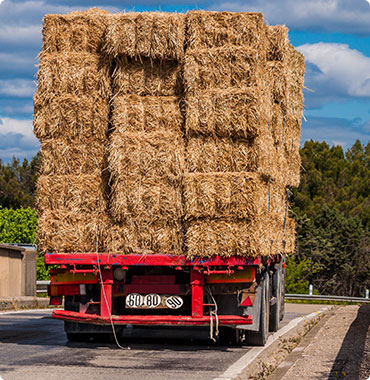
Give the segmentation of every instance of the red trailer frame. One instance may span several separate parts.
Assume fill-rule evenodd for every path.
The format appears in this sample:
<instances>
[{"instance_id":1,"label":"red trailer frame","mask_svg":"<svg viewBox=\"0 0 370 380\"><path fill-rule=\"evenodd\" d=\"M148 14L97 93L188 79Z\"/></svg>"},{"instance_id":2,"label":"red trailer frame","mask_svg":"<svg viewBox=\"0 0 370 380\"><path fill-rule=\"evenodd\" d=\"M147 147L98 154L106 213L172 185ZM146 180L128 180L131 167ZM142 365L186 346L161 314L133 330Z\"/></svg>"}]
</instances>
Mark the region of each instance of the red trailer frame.
<instances>
[{"instance_id":1,"label":"red trailer frame","mask_svg":"<svg viewBox=\"0 0 370 380\"><path fill-rule=\"evenodd\" d=\"M59 265L62 271L74 274L95 275L100 287L101 296L100 315L56 309L53 313L52 317L67 321L103 325L113 324L118 325L195 325L209 325L216 317L203 315L203 288L205 275L224 274L230 274L248 267L260 268L263 264L270 263L270 258L263 262L261 258L247 258L238 256L228 257L197 257L189 260L185 256L161 255L126 255L102 253L79 253L73 254L49 253L45 256L45 265ZM112 315L113 268L118 266L127 269L137 266L154 266L171 267L181 271L183 267L187 267L190 271L191 309L191 315ZM228 315L217 316L219 325L231 326L238 325L249 325L253 323L252 316ZM73 282L66 282L64 286L72 286ZM53 286L53 277L50 285Z\"/></svg>"}]
</instances>

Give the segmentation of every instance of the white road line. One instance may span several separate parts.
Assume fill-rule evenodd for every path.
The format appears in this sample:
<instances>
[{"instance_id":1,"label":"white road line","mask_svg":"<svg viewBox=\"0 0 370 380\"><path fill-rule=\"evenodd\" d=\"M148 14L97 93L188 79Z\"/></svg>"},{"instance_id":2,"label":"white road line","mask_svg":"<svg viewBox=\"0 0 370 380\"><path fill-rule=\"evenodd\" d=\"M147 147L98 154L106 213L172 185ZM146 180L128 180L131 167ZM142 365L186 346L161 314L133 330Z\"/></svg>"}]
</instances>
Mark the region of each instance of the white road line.
<instances>
[{"instance_id":1,"label":"white road line","mask_svg":"<svg viewBox=\"0 0 370 380\"><path fill-rule=\"evenodd\" d=\"M264 347L255 347L251 349L244 355L238 360L234 363L221 375L213 380L231 380L241 374L242 371L260 354L265 350L272 344L282 336L298 325L301 321L309 320L332 308L330 307L326 307L321 309L317 312L312 313L308 315L297 318L291 321L277 332L270 335Z\"/></svg>"},{"instance_id":2,"label":"white road line","mask_svg":"<svg viewBox=\"0 0 370 380\"><path fill-rule=\"evenodd\" d=\"M15 314L29 313L33 313L49 311L53 311L55 309L30 309L28 310L12 310L2 311L1 310L0 315ZM1 377L0 380L2 380Z\"/></svg>"}]
</instances>

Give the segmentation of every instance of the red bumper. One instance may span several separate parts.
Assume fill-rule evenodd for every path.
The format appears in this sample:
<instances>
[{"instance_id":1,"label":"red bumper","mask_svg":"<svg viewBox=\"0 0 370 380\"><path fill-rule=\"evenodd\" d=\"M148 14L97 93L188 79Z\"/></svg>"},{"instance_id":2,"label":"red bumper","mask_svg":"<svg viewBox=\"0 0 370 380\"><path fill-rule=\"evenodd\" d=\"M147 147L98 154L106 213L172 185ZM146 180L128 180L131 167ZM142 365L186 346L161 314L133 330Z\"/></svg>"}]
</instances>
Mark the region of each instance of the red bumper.
<instances>
[{"instance_id":1,"label":"red bumper","mask_svg":"<svg viewBox=\"0 0 370 380\"><path fill-rule=\"evenodd\" d=\"M157 316L159 315L154 316L124 315L118 316L112 315L112 321L114 325L125 325L129 324L136 325L156 325L169 326L173 325L194 326L206 326L210 324L210 316L204 316L196 318L189 316ZM53 318L74 322L95 324L104 325L108 325L112 322L109 317L104 317L94 314L89 314L60 310L55 310L53 313ZM252 317L248 316L244 317L235 315L218 315L219 325L247 325L252 324ZM212 319L215 323L215 318Z\"/></svg>"}]
</instances>

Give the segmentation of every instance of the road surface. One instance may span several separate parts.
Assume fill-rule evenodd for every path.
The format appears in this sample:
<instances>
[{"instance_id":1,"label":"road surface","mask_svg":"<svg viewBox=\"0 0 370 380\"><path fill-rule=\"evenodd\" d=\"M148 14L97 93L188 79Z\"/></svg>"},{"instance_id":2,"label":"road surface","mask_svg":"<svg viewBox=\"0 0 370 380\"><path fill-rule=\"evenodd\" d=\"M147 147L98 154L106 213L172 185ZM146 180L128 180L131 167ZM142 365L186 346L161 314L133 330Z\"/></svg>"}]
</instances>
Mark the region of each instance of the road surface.
<instances>
[{"instance_id":1,"label":"road surface","mask_svg":"<svg viewBox=\"0 0 370 380\"><path fill-rule=\"evenodd\" d=\"M209 329L168 329L164 328L136 329L126 329L124 338L120 344L131 348L126 350L119 349L113 344L105 342L71 343L67 341L63 328L63 322L51 319L51 311L28 312L0 314L0 379L7 380L65 380L97 379L124 380L165 380L169 379L184 380L212 380L221 374L248 351L251 347L224 347L215 345L208 339ZM293 319L320 309L322 305L286 304L286 314L281 327Z\"/></svg>"}]
</instances>

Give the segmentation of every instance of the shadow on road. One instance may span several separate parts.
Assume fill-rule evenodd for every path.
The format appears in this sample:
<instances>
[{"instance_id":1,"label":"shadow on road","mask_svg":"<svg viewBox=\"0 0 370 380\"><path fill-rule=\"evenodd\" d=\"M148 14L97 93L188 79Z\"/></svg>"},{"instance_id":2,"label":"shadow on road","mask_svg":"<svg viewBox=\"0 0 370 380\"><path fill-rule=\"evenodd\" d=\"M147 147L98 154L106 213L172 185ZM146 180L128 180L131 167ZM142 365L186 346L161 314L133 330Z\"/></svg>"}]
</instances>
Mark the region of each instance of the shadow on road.
<instances>
[{"instance_id":1,"label":"shadow on road","mask_svg":"<svg viewBox=\"0 0 370 380\"><path fill-rule=\"evenodd\" d=\"M354 380L358 380L362 379L360 372L361 372L361 363L364 352L367 334L370 324L370 304L367 304L360 307L356 318L351 325L343 341L343 343L330 372L328 380L332 380L342 378Z\"/></svg>"}]
</instances>

